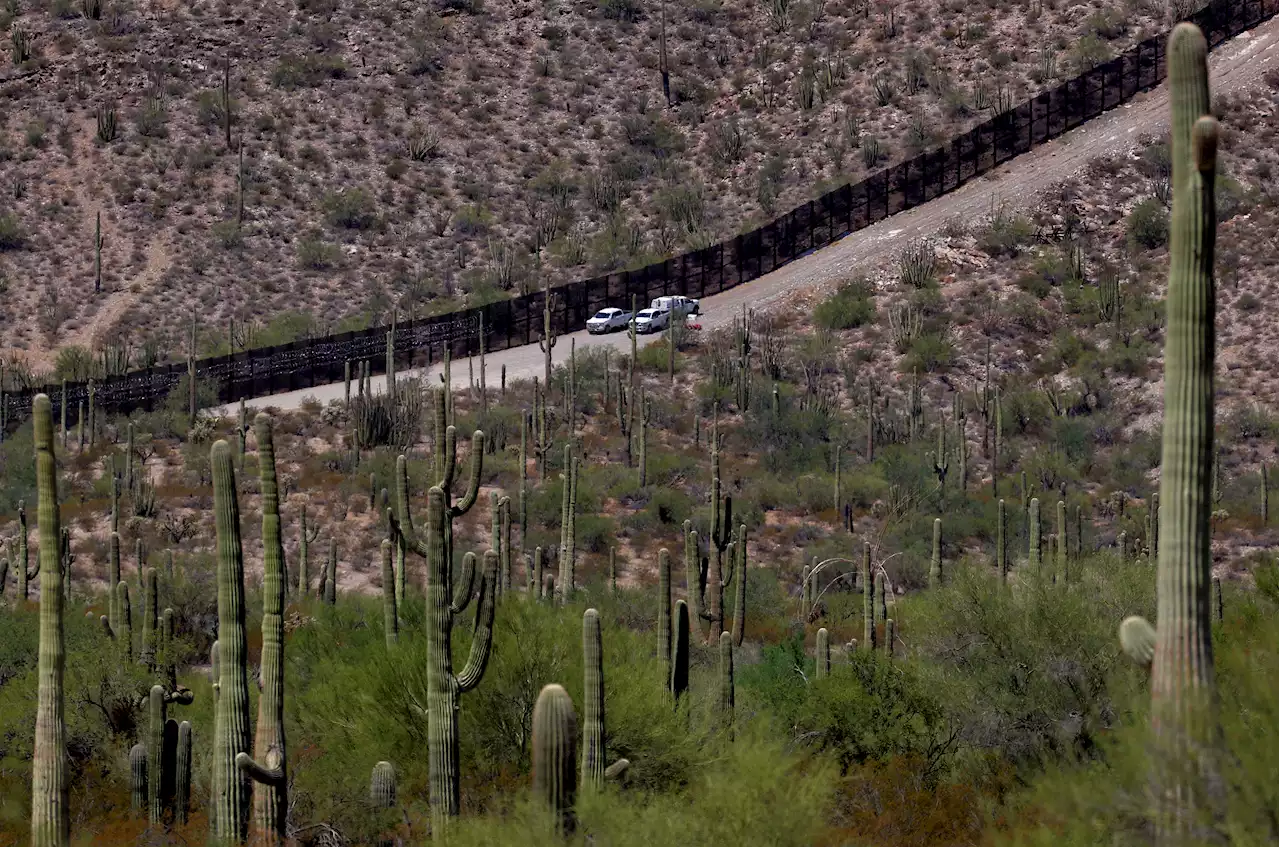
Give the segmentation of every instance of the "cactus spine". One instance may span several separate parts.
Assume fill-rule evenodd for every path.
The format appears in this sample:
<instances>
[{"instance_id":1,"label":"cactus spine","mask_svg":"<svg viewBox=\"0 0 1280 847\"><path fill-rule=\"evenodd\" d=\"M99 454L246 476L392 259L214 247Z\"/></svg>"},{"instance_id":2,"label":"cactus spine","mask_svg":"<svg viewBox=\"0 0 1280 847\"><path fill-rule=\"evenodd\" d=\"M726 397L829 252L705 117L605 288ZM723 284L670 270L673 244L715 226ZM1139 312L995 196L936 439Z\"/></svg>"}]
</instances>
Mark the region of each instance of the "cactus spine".
<instances>
[{"instance_id":1,"label":"cactus spine","mask_svg":"<svg viewBox=\"0 0 1280 847\"><path fill-rule=\"evenodd\" d=\"M32 847L66 847L70 838L63 682L65 659L63 616L64 601L58 557L60 528L51 403L48 395L40 393L33 400L33 429L38 497L37 510L41 580L37 710L33 753L31 839ZM18 566L25 569L25 561L18 561Z\"/></svg>"},{"instance_id":2,"label":"cactus spine","mask_svg":"<svg viewBox=\"0 0 1280 847\"><path fill-rule=\"evenodd\" d=\"M583 741L581 769L582 773L581 781L584 787L597 790L603 787L605 768L605 699L600 619L598 611L592 608L585 611L583 621L584 688L583 715Z\"/></svg>"},{"instance_id":3,"label":"cactus spine","mask_svg":"<svg viewBox=\"0 0 1280 847\"><path fill-rule=\"evenodd\" d=\"M279 844L286 836L287 800L286 745L284 727L284 706L283 615L285 600L284 558L280 527L279 502L271 422L269 415L260 413L255 418L254 425L259 454L259 470L263 512L262 525L264 560L261 675L262 693L254 742L254 758L242 750L235 754L235 766L253 781L253 829L256 843Z\"/></svg>"},{"instance_id":4,"label":"cactus spine","mask_svg":"<svg viewBox=\"0 0 1280 847\"><path fill-rule=\"evenodd\" d=\"M827 677L830 673L830 650L828 630L824 627L818 630L815 645L815 677L819 679Z\"/></svg>"},{"instance_id":5,"label":"cactus spine","mask_svg":"<svg viewBox=\"0 0 1280 847\"><path fill-rule=\"evenodd\" d=\"M1157 546L1158 526L1152 533L1152 550L1158 553L1157 576L1158 623L1155 628L1141 618L1127 618L1119 631L1127 653L1152 664L1152 726L1159 756L1152 766L1158 786L1156 840L1158 844L1183 844L1199 826L1199 812L1222 812L1215 756L1220 736L1216 712L1210 611L1212 475L1214 392L1215 296L1213 274L1215 227L1214 190L1218 126L1210 111L1205 37L1195 25L1180 23L1169 38L1168 59L1172 121L1172 210L1165 364L1161 499L1170 510L1166 536ZM1159 505L1152 503L1152 516L1158 515Z\"/></svg>"},{"instance_id":6,"label":"cactus spine","mask_svg":"<svg viewBox=\"0 0 1280 847\"><path fill-rule=\"evenodd\" d=\"M941 519L935 518L933 522L932 547L930 566L928 574L928 583L930 588L936 588L940 586L942 581L941 542Z\"/></svg>"},{"instance_id":7,"label":"cactus spine","mask_svg":"<svg viewBox=\"0 0 1280 847\"><path fill-rule=\"evenodd\" d=\"M462 613L471 602L475 570L473 556L464 557L463 569L455 586L452 563L448 555L451 542L450 524L453 516L470 508L474 504L485 435L477 430L473 440L472 486L463 505L448 506L448 494L437 485L428 490L425 540L417 536L408 510L404 455L398 457L397 473L401 495L397 502L398 519L410 547L427 561L427 689L430 791L433 835L441 837L448 819L458 815L460 803L458 709L460 696L476 687L483 677L490 653L497 573L497 555L493 550L485 553L476 611L474 634L467 663L460 674L454 674L451 641L454 616Z\"/></svg>"},{"instance_id":8,"label":"cactus spine","mask_svg":"<svg viewBox=\"0 0 1280 847\"><path fill-rule=\"evenodd\" d=\"M561 685L550 684L543 687L536 701L532 721L532 772L533 792L553 816L554 826L558 832L570 833L577 827L573 810L577 787L577 723L572 701Z\"/></svg>"},{"instance_id":9,"label":"cactus spine","mask_svg":"<svg viewBox=\"0 0 1280 847\"><path fill-rule=\"evenodd\" d=\"M210 841L220 844L234 844L244 840L247 833L251 794L250 779L236 766L236 755L250 747L249 699L246 672L244 570L235 476L230 445L220 438L210 449L214 492L218 564L218 677L210 809Z\"/></svg>"}]
</instances>

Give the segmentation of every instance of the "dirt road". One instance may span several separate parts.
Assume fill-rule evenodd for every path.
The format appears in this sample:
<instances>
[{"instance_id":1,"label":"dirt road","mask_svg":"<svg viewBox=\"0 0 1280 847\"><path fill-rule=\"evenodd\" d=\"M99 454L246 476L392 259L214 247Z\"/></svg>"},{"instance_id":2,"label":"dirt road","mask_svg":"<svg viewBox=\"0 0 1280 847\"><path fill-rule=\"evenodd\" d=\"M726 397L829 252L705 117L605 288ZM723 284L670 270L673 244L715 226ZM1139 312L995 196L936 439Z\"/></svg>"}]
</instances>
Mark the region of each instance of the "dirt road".
<instances>
[{"instance_id":1,"label":"dirt road","mask_svg":"<svg viewBox=\"0 0 1280 847\"><path fill-rule=\"evenodd\" d=\"M744 304L758 311L795 290L849 276L857 269L868 269L895 255L913 239L939 232L950 217L974 222L988 212L993 201L1010 209L1035 208L1040 193L1080 172L1090 160L1134 146L1139 135L1160 133L1167 125L1169 113L1167 84L1163 84L1055 140L1041 145L960 188L929 203L885 219L757 279L702 301L701 324L705 330L729 324ZM1266 71L1277 67L1277 18L1218 47L1210 56L1211 90L1215 96L1260 84ZM500 368L505 364L509 381L542 374L545 361L537 343L486 355L488 384L495 385ZM324 402L342 397L342 382L245 401L253 408L296 408L308 395ZM552 352L557 364L568 359L571 338L579 349L611 343L618 350L630 349L626 333L592 337L584 330L561 338ZM465 362L457 362L451 371L454 387L466 387L469 373ZM386 381L375 379L375 390L382 391ZM648 344L658 336L642 337L640 344ZM433 377L441 371L437 366L429 375ZM419 369L401 375L418 375Z\"/></svg>"}]
</instances>

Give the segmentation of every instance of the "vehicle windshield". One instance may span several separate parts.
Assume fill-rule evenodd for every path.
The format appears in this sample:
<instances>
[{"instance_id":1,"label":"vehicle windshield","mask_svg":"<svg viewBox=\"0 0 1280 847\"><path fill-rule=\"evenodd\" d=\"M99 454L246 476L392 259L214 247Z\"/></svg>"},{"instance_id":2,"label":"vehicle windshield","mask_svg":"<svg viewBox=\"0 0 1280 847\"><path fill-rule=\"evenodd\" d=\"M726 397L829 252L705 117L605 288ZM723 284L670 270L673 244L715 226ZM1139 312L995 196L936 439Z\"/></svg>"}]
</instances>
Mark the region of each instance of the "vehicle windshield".
<instances>
[{"instance_id":1,"label":"vehicle windshield","mask_svg":"<svg viewBox=\"0 0 1280 847\"><path fill-rule=\"evenodd\" d=\"M617 310L609 309L599 311L595 314L594 318L599 319L607 319L613 316Z\"/></svg>"},{"instance_id":2,"label":"vehicle windshield","mask_svg":"<svg viewBox=\"0 0 1280 847\"><path fill-rule=\"evenodd\" d=\"M642 312L637 313L639 318L648 318L652 317L655 313L655 311L650 309L640 311Z\"/></svg>"}]
</instances>

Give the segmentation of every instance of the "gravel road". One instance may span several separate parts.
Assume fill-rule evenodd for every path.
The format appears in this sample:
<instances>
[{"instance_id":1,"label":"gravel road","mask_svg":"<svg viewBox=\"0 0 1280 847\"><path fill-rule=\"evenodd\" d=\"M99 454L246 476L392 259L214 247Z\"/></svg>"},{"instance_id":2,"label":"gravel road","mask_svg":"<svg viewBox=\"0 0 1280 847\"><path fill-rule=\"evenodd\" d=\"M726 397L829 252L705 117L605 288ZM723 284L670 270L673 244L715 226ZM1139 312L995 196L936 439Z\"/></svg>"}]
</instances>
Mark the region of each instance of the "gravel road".
<instances>
[{"instance_id":1,"label":"gravel road","mask_svg":"<svg viewBox=\"0 0 1280 847\"><path fill-rule=\"evenodd\" d=\"M1042 192L1080 172L1091 159L1131 147L1142 133L1157 134L1167 126L1169 112L1167 84L1162 84L1051 142L1045 143L952 192L923 205L888 218L750 282L702 301L701 324L705 330L729 324L745 305L758 311L799 289L836 280L888 260L913 239L934 234L953 216L973 222L987 213L993 201L1013 209L1034 209ZM1277 19L1272 20L1219 46L1209 57L1212 93L1216 96L1258 84L1268 69L1277 68ZM505 364L509 381L542 374L545 361L537 343L486 355L488 384L496 385L500 368ZM245 401L250 408L297 408L305 396L325 402L343 397L342 382ZM556 364L568 359L571 338L579 349L609 344L620 350L630 349L626 332L593 337L584 330L560 338L552 353ZM469 376L465 360L453 363L452 380L455 387L466 387ZM383 391L384 379L374 379L376 391ZM661 336L641 336L642 346ZM401 373L419 376L421 368ZM431 378L441 371L438 366L431 369Z\"/></svg>"}]
</instances>

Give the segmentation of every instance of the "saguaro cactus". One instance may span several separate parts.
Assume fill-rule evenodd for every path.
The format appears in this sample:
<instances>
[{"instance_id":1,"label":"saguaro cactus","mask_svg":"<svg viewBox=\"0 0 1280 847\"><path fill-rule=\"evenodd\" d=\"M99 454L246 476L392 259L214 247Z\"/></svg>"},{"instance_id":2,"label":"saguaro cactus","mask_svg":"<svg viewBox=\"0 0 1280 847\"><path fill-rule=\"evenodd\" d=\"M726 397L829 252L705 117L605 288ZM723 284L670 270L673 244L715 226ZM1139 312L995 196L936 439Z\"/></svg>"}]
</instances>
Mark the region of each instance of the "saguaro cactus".
<instances>
[{"instance_id":1,"label":"saguaro cactus","mask_svg":"<svg viewBox=\"0 0 1280 847\"><path fill-rule=\"evenodd\" d=\"M315 542L319 536L319 527L308 527L307 513L305 504L300 508L299 527L299 559L297 579L297 590L300 597L305 596L309 589L308 562L308 550L309 544Z\"/></svg>"},{"instance_id":2,"label":"saguaro cactus","mask_svg":"<svg viewBox=\"0 0 1280 847\"><path fill-rule=\"evenodd\" d=\"M658 655L663 671L663 688L669 694L671 693L672 671L672 638L673 634L672 618L671 572L669 554L667 548L661 548L658 553L659 599L658 624Z\"/></svg>"},{"instance_id":3,"label":"saguaro cactus","mask_svg":"<svg viewBox=\"0 0 1280 847\"><path fill-rule=\"evenodd\" d=\"M248 827L251 793L250 780L236 765L236 756L250 747L249 699L246 672L244 569L235 476L230 445L220 438L211 448L218 564L218 682L215 713L215 730L210 799L210 841L217 844L233 844L244 841Z\"/></svg>"},{"instance_id":4,"label":"saguaro cactus","mask_svg":"<svg viewBox=\"0 0 1280 847\"><path fill-rule=\"evenodd\" d=\"M399 522L411 549L426 559L428 686L427 692L430 790L433 833L442 833L448 819L460 813L460 776L458 722L459 697L479 685L486 668L490 652L497 574L497 555L493 550L485 553L470 654L461 674L454 674L451 643L454 616L462 613L472 600L475 556L467 554L456 585L451 561L448 556L449 524L456 507L447 506L448 495L437 485L428 490L425 539L417 537L407 507L407 484L404 480L404 456L399 457L397 469L402 495L398 500ZM478 430L473 441L473 482L466 509L474 502L484 438Z\"/></svg>"},{"instance_id":5,"label":"saguaro cactus","mask_svg":"<svg viewBox=\"0 0 1280 847\"><path fill-rule=\"evenodd\" d=\"M1138 617L1127 618L1120 627L1121 642L1132 658L1152 665L1152 726L1156 743L1153 768L1157 789L1157 843L1173 845L1195 840L1201 814L1220 812L1216 755L1220 732L1216 712L1210 612L1212 475L1214 401L1215 297L1213 274L1215 231L1214 185L1218 123L1210 115L1205 37L1196 26L1183 22L1175 27L1169 39L1168 60L1172 113L1172 210L1164 391L1164 415L1160 501L1168 511L1157 548L1157 628Z\"/></svg>"},{"instance_id":6,"label":"saguaro cactus","mask_svg":"<svg viewBox=\"0 0 1280 847\"><path fill-rule=\"evenodd\" d=\"M17 555L14 563L15 567L18 586L18 600L23 601L29 600L30 582L38 576L41 570L43 557L38 557L34 569L28 570L29 553L28 540L28 528L24 503L19 500L18 507L18 524Z\"/></svg>"},{"instance_id":7,"label":"saguaro cactus","mask_svg":"<svg viewBox=\"0 0 1280 847\"><path fill-rule=\"evenodd\" d=\"M1029 551L1028 563L1031 568L1039 568L1042 560L1041 555L1040 503L1038 498L1032 498L1029 504L1028 553Z\"/></svg>"},{"instance_id":8,"label":"saguaro cactus","mask_svg":"<svg viewBox=\"0 0 1280 847\"><path fill-rule=\"evenodd\" d=\"M392 551L393 545L390 540L384 540L381 545L381 567L384 620L384 631L387 647L392 649L398 642L398 623L396 593L394 584L395 580L392 563Z\"/></svg>"},{"instance_id":9,"label":"saguaro cactus","mask_svg":"<svg viewBox=\"0 0 1280 847\"><path fill-rule=\"evenodd\" d=\"M687 601L691 608L691 623L695 636L700 640L705 637L702 628L702 598L705 585L706 573L701 555L699 534L693 527L692 520L684 520L683 525L683 537L685 541L685 560Z\"/></svg>"},{"instance_id":10,"label":"saguaro cactus","mask_svg":"<svg viewBox=\"0 0 1280 847\"><path fill-rule=\"evenodd\" d=\"M941 540L941 519L935 518L933 522L932 549L928 579L929 587L936 588L940 586L942 581Z\"/></svg>"},{"instance_id":11,"label":"saguaro cactus","mask_svg":"<svg viewBox=\"0 0 1280 847\"><path fill-rule=\"evenodd\" d=\"M708 644L718 643L719 632L724 631L724 592L731 584L733 577L733 566L725 567L724 554L732 540L733 532L732 496L722 494L720 467L720 441L717 422L713 424L712 445L712 474L710 542L715 548L715 555L710 558L706 582L706 609L703 616L709 623Z\"/></svg>"},{"instance_id":12,"label":"saguaro cactus","mask_svg":"<svg viewBox=\"0 0 1280 847\"><path fill-rule=\"evenodd\" d=\"M868 650L874 651L876 634L875 627L874 600L872 583L871 558L871 546L869 542L864 542L861 572L864 600L864 643ZM876 574L877 580L880 575Z\"/></svg>"},{"instance_id":13,"label":"saguaro cactus","mask_svg":"<svg viewBox=\"0 0 1280 847\"><path fill-rule=\"evenodd\" d=\"M579 467L578 459L573 455L572 444L565 444L564 457L561 536L558 588L560 604L568 603L572 598L576 588L575 564L576 554L576 532L577 490Z\"/></svg>"},{"instance_id":14,"label":"saguaro cactus","mask_svg":"<svg viewBox=\"0 0 1280 847\"><path fill-rule=\"evenodd\" d=\"M718 703L723 726L731 732L732 728L735 702L733 652L733 639L729 632L722 632L720 637L719 652L720 694Z\"/></svg>"},{"instance_id":15,"label":"saguaro cactus","mask_svg":"<svg viewBox=\"0 0 1280 847\"><path fill-rule=\"evenodd\" d=\"M532 721L532 774L533 792L554 817L555 827L559 832L570 833L576 828L574 808L577 785L577 723L572 701L564 688L557 684L548 684L542 689L535 704Z\"/></svg>"},{"instance_id":16,"label":"saguaro cactus","mask_svg":"<svg viewBox=\"0 0 1280 847\"><path fill-rule=\"evenodd\" d=\"M732 628L732 638L735 646L739 646L743 643L745 632L746 589L747 549L747 528L744 524L739 526L739 531L735 549L736 555L737 582L735 602L735 611Z\"/></svg>"},{"instance_id":17,"label":"saguaro cactus","mask_svg":"<svg viewBox=\"0 0 1280 847\"><path fill-rule=\"evenodd\" d=\"M37 707L32 770L31 844L35 847L65 847L69 842L70 832L65 731L63 678L65 661L64 633L62 616L64 601L58 555L61 530L56 477L51 402L46 394L40 393L33 400L33 429L38 497L37 510L41 580ZM17 566L25 569L25 561L20 561Z\"/></svg>"},{"instance_id":18,"label":"saguaro cactus","mask_svg":"<svg viewBox=\"0 0 1280 847\"><path fill-rule=\"evenodd\" d=\"M192 728L190 722L184 721L179 724L175 768L175 784L174 807L175 820L181 824L187 824L189 815L192 767Z\"/></svg>"},{"instance_id":19,"label":"saguaro cactus","mask_svg":"<svg viewBox=\"0 0 1280 847\"><path fill-rule=\"evenodd\" d=\"M1066 505L1064 501L1058 500L1056 507L1057 544L1055 549L1056 555L1055 571L1065 584L1068 580L1068 567L1067 560L1068 538L1066 522Z\"/></svg>"},{"instance_id":20,"label":"saguaro cactus","mask_svg":"<svg viewBox=\"0 0 1280 847\"><path fill-rule=\"evenodd\" d=\"M324 579L322 583L322 592L324 602L329 605L334 605L336 601L337 569L338 560L336 539L330 539L329 551Z\"/></svg>"},{"instance_id":21,"label":"saguaro cactus","mask_svg":"<svg viewBox=\"0 0 1280 847\"><path fill-rule=\"evenodd\" d=\"M436 442L434 474L437 481L434 487L440 489L442 495L444 544L442 555L451 570L454 550L452 526L455 519L466 514L477 501L485 447L485 434L479 430L474 431L472 438L470 477L463 498L454 504L451 491L456 478L456 429L452 426L444 426L445 415L444 400L436 405ZM403 533L408 547L421 557L428 557L427 542L419 537L409 510L407 459L403 454L397 458L396 473L396 510L397 530Z\"/></svg>"},{"instance_id":22,"label":"saguaro cactus","mask_svg":"<svg viewBox=\"0 0 1280 847\"><path fill-rule=\"evenodd\" d=\"M1006 533L1006 510L1005 501L1002 497L998 502L997 507L996 550L996 568L1002 582L1007 581L1008 571L1008 563Z\"/></svg>"},{"instance_id":23,"label":"saguaro cactus","mask_svg":"<svg viewBox=\"0 0 1280 847\"><path fill-rule=\"evenodd\" d=\"M146 814L148 803L148 759L146 746L139 742L131 748L129 753L130 775L131 810L134 815L141 816Z\"/></svg>"},{"instance_id":24,"label":"saguaro cactus","mask_svg":"<svg viewBox=\"0 0 1280 847\"><path fill-rule=\"evenodd\" d=\"M284 727L284 647L283 616L285 601L284 559L271 419L261 412L255 418L263 517L262 526L264 557L261 674L262 688L254 744L254 758L242 751L235 756L236 766L253 780L253 828L256 843L279 844L286 836L287 803L286 742Z\"/></svg>"},{"instance_id":25,"label":"saguaro cactus","mask_svg":"<svg viewBox=\"0 0 1280 847\"><path fill-rule=\"evenodd\" d=\"M674 644L672 654L671 692L677 705L681 697L688 692L689 678L689 661L690 637L689 614L687 604L682 600L677 600L675 608Z\"/></svg>"},{"instance_id":26,"label":"saguaro cactus","mask_svg":"<svg viewBox=\"0 0 1280 847\"><path fill-rule=\"evenodd\" d=\"M583 716L582 783L585 787L598 790L603 787L605 771L605 699L600 619L598 611L594 608L585 610L583 622L584 689Z\"/></svg>"},{"instance_id":27,"label":"saguaro cactus","mask_svg":"<svg viewBox=\"0 0 1280 847\"><path fill-rule=\"evenodd\" d=\"M820 679L828 676L830 672L830 648L828 631L825 627L819 629L816 636L815 649L815 677Z\"/></svg>"}]
</instances>

